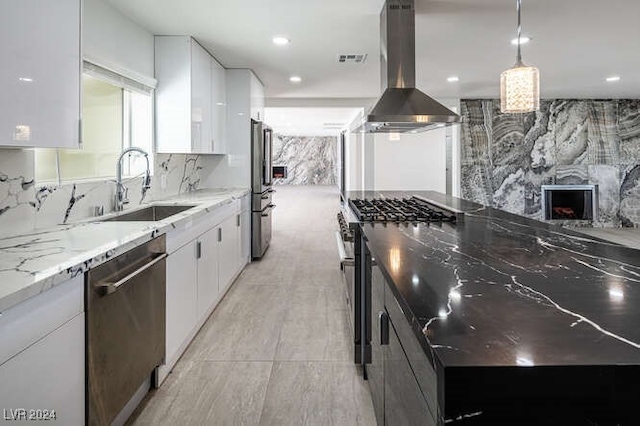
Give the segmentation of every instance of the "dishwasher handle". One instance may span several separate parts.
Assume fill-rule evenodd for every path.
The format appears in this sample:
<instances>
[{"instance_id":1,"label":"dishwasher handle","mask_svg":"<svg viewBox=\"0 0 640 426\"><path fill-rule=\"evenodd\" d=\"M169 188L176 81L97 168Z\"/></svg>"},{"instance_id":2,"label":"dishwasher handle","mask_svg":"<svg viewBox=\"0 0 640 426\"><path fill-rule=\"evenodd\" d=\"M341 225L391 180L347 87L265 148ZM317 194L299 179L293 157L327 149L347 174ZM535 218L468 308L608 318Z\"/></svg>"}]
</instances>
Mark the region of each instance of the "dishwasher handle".
<instances>
[{"instance_id":1,"label":"dishwasher handle","mask_svg":"<svg viewBox=\"0 0 640 426\"><path fill-rule=\"evenodd\" d=\"M103 296L113 293L118 290L118 288L136 276L140 274L166 258L168 255L165 253L161 253L155 257L149 262L145 264L141 267L116 282L107 282L101 283L96 286L101 292Z\"/></svg>"}]
</instances>

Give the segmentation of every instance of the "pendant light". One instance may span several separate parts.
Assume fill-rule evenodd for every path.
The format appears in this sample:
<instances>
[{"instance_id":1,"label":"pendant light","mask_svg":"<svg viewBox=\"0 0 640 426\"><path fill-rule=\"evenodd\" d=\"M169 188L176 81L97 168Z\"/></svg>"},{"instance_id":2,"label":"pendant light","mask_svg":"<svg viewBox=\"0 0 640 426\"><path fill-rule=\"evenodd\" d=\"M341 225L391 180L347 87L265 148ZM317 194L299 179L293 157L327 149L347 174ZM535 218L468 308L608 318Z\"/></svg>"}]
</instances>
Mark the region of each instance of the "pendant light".
<instances>
[{"instance_id":1,"label":"pendant light","mask_svg":"<svg viewBox=\"0 0 640 426\"><path fill-rule=\"evenodd\" d=\"M539 90L539 70L535 67L527 66L522 62L521 55L521 0L516 0L517 4L517 59L515 65L511 68L501 73L501 113L525 113L539 110L540 99Z\"/></svg>"}]
</instances>

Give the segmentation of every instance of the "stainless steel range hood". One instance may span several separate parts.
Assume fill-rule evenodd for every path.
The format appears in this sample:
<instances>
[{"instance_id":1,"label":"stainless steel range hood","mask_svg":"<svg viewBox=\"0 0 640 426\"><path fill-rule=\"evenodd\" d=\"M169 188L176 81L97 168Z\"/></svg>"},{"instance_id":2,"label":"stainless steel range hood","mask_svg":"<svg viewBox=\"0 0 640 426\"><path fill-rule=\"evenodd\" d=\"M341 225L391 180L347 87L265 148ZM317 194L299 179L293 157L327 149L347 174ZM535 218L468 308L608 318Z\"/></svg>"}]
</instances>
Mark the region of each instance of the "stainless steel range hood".
<instances>
[{"instance_id":1,"label":"stainless steel range hood","mask_svg":"<svg viewBox=\"0 0 640 426\"><path fill-rule=\"evenodd\" d=\"M415 19L414 0L386 0L381 15L381 70L383 94L366 116L363 123L354 131L380 133L420 132L438 126L447 125L461 121L459 116L437 101L415 88Z\"/></svg>"}]
</instances>

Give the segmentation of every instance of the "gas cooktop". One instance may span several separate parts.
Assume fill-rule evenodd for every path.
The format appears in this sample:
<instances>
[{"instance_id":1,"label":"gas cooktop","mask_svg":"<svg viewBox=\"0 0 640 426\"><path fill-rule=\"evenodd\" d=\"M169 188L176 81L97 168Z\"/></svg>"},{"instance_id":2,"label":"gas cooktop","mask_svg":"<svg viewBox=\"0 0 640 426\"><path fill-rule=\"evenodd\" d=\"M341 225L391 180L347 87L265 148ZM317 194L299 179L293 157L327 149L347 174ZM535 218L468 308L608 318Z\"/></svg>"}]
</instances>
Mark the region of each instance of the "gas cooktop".
<instances>
[{"instance_id":1,"label":"gas cooktop","mask_svg":"<svg viewBox=\"0 0 640 426\"><path fill-rule=\"evenodd\" d=\"M353 199L349 199L349 205L360 221L365 222L378 222L382 223L393 222L423 222L427 223L434 222L456 222L456 214L429 204L415 197L399 199L395 198Z\"/></svg>"}]
</instances>

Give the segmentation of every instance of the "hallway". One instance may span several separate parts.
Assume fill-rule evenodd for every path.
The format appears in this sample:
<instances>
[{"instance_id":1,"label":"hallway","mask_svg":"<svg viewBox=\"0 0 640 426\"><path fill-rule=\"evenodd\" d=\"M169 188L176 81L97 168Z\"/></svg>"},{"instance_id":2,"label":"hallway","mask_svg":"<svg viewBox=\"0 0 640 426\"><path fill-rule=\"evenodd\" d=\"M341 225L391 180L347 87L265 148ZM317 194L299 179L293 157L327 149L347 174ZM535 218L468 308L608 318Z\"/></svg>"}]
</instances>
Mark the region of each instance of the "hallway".
<instances>
[{"instance_id":1,"label":"hallway","mask_svg":"<svg viewBox=\"0 0 640 426\"><path fill-rule=\"evenodd\" d=\"M274 195L275 210L271 245L262 260L250 263L240 275L196 337L163 385L148 398L131 424L138 425L239 425L376 425L368 387L352 361L352 351L347 308L339 266L334 233L337 228L336 214L339 208L339 193L337 187L317 186L278 186Z\"/></svg>"}]
</instances>

